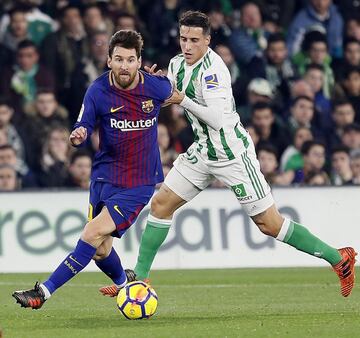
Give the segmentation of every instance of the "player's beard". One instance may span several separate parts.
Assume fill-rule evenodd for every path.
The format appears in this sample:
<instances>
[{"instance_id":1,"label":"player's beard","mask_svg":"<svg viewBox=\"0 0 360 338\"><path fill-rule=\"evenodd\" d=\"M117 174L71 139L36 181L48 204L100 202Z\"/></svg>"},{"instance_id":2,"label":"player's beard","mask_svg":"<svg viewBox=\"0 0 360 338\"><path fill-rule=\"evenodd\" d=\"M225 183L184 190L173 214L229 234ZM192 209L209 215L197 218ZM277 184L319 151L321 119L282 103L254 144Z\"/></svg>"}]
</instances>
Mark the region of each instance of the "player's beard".
<instances>
[{"instance_id":1,"label":"player's beard","mask_svg":"<svg viewBox=\"0 0 360 338\"><path fill-rule=\"evenodd\" d=\"M137 71L136 71L132 74L128 72L118 73L117 75L114 71L115 82L116 81L118 85L124 89L128 88L134 81L137 74ZM122 75L127 75L127 77L122 77Z\"/></svg>"}]
</instances>

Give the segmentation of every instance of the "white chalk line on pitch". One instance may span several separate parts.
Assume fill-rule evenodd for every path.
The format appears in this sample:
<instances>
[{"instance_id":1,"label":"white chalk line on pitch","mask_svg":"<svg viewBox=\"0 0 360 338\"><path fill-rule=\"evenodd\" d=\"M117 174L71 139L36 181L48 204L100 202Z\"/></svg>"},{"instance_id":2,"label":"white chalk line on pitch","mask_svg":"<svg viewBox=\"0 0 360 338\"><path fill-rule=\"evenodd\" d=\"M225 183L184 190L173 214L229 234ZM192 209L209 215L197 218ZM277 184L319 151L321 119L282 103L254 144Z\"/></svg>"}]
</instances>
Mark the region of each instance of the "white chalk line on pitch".
<instances>
[{"instance_id":1,"label":"white chalk line on pitch","mask_svg":"<svg viewBox=\"0 0 360 338\"><path fill-rule=\"evenodd\" d=\"M280 285L286 287L295 287L299 288L320 287L324 285L320 283L284 283L279 284L269 283L257 283L255 284L157 284L153 287L160 288L208 288L231 288L268 287L272 288L276 285ZM84 288L92 288L101 287L107 284L105 282L102 284L95 284L90 283L78 284L67 284L66 287ZM29 283L21 282L0 282L0 286L29 286ZM333 286L338 285L338 283L326 283L326 286Z\"/></svg>"}]
</instances>

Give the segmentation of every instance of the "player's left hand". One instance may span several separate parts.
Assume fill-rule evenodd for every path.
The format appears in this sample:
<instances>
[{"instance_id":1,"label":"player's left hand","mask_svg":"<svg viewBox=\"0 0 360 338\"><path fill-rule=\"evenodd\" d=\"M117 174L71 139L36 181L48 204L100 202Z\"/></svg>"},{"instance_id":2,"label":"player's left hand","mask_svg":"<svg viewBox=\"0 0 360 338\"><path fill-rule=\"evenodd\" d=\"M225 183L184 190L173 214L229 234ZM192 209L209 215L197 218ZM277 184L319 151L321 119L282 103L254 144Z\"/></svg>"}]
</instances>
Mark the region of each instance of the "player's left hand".
<instances>
[{"instance_id":1,"label":"player's left hand","mask_svg":"<svg viewBox=\"0 0 360 338\"><path fill-rule=\"evenodd\" d=\"M148 66L144 66L145 71L152 75L158 76L162 76L164 75L162 70L160 69L156 71L155 72L157 65L158 64L154 64L150 67Z\"/></svg>"},{"instance_id":2,"label":"player's left hand","mask_svg":"<svg viewBox=\"0 0 360 338\"><path fill-rule=\"evenodd\" d=\"M175 88L173 89L173 93L165 102L165 104L180 104L184 98L185 96L185 94L179 91L179 90Z\"/></svg>"}]
</instances>

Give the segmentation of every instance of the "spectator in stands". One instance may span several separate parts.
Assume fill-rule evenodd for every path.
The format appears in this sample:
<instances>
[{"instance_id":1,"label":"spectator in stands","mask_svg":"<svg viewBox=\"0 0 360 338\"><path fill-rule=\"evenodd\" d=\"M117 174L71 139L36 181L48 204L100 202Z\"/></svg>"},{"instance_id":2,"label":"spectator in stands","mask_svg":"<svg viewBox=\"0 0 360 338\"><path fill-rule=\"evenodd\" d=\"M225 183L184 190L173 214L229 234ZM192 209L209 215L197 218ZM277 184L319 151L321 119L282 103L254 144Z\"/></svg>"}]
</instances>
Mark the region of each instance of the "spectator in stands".
<instances>
[{"instance_id":1,"label":"spectator in stands","mask_svg":"<svg viewBox=\"0 0 360 338\"><path fill-rule=\"evenodd\" d=\"M331 182L329 177L325 170L319 170L317 171L313 171L308 174L305 179L303 183L305 184L303 185L316 186L326 186L330 185Z\"/></svg>"},{"instance_id":2,"label":"spectator in stands","mask_svg":"<svg viewBox=\"0 0 360 338\"><path fill-rule=\"evenodd\" d=\"M234 55L237 62L243 65L247 65L251 60L255 56L261 57L267 46L267 34L263 27L262 17L259 5L253 1L246 1L241 8L241 27L237 29L234 29L229 39L229 45Z\"/></svg>"},{"instance_id":3,"label":"spectator in stands","mask_svg":"<svg viewBox=\"0 0 360 338\"><path fill-rule=\"evenodd\" d=\"M88 35L90 36L94 33L100 31L104 31L108 33L108 35L112 35L113 29L113 25L111 21L106 20L100 7L95 3L91 3L85 7L83 11L83 17L84 27Z\"/></svg>"},{"instance_id":4,"label":"spectator in stands","mask_svg":"<svg viewBox=\"0 0 360 338\"><path fill-rule=\"evenodd\" d=\"M43 42L41 56L46 66L55 74L56 80L56 88L58 96L61 102L67 107L69 103L69 92L71 81L71 75L76 66L85 55L88 55L88 46L85 31L79 9L73 5L68 5L61 10L60 17L60 29L57 31L48 35Z\"/></svg>"},{"instance_id":5,"label":"spectator in stands","mask_svg":"<svg viewBox=\"0 0 360 338\"><path fill-rule=\"evenodd\" d=\"M347 98L351 103L354 108L356 113L355 117L355 121L360 124L360 67L349 66L344 73L344 78L341 84L340 92L342 97Z\"/></svg>"},{"instance_id":6,"label":"spectator in stands","mask_svg":"<svg viewBox=\"0 0 360 338\"><path fill-rule=\"evenodd\" d=\"M221 10L221 8L215 7L213 7L208 14L210 22L211 30L211 36L210 47L214 49L217 45L221 44L224 45L228 45L228 39L231 34L231 30L229 26L228 26L226 22L224 13Z\"/></svg>"},{"instance_id":7,"label":"spectator in stands","mask_svg":"<svg viewBox=\"0 0 360 338\"><path fill-rule=\"evenodd\" d=\"M2 164L4 165L0 165L0 191L14 191L20 189L19 184L17 180L16 171L12 166L7 164Z\"/></svg>"},{"instance_id":8,"label":"spectator in stands","mask_svg":"<svg viewBox=\"0 0 360 338\"><path fill-rule=\"evenodd\" d=\"M276 149L279 157L281 156L284 150L289 144L289 135L287 131L276 119L272 108L269 104L260 102L254 105L252 109L252 117L251 121L256 130L260 137L260 140L258 146L263 142L267 142L273 145Z\"/></svg>"},{"instance_id":9,"label":"spectator in stands","mask_svg":"<svg viewBox=\"0 0 360 338\"><path fill-rule=\"evenodd\" d=\"M254 57L247 68L251 78L266 78L270 85L274 96L273 104L283 109L283 103L290 94L290 86L296 75L296 71L292 63L287 57L288 53L284 36L280 33L269 35L267 46L265 53L265 58L260 58Z\"/></svg>"},{"instance_id":10,"label":"spectator in stands","mask_svg":"<svg viewBox=\"0 0 360 338\"><path fill-rule=\"evenodd\" d=\"M146 24L151 40L152 46L158 54L166 53L168 56L173 55L178 53L179 49L177 29L178 29L178 19L182 4L181 0L167 0L163 1L158 1L154 2L149 14Z\"/></svg>"},{"instance_id":11,"label":"spectator in stands","mask_svg":"<svg viewBox=\"0 0 360 338\"><path fill-rule=\"evenodd\" d=\"M20 7L16 7L9 12L10 21L8 27L8 28L2 38L2 44L10 50L15 54L15 53L20 42L31 39L31 37L28 31L28 23L26 17L26 11Z\"/></svg>"},{"instance_id":12,"label":"spectator in stands","mask_svg":"<svg viewBox=\"0 0 360 338\"><path fill-rule=\"evenodd\" d=\"M360 150L358 149L359 150L355 150L350 153L350 161L352 173L353 177L351 183L353 184L360 185Z\"/></svg>"},{"instance_id":13,"label":"spectator in stands","mask_svg":"<svg viewBox=\"0 0 360 338\"><path fill-rule=\"evenodd\" d=\"M342 137L346 126L353 123L355 116L355 112L350 102L345 100L343 101L335 101L333 104L332 114L332 118L334 123L332 130L328 134L328 138L327 142L329 149L331 149L341 144L342 142Z\"/></svg>"},{"instance_id":14,"label":"spectator in stands","mask_svg":"<svg viewBox=\"0 0 360 338\"><path fill-rule=\"evenodd\" d=\"M238 111L240 115L242 123L246 125L250 123L251 119L252 107L257 103L261 102L269 104L271 103L273 97L273 93L271 87L269 83L266 79L260 78L256 78L251 80L247 87L247 104L239 107Z\"/></svg>"},{"instance_id":15,"label":"spectator in stands","mask_svg":"<svg viewBox=\"0 0 360 338\"><path fill-rule=\"evenodd\" d=\"M106 31L98 31L93 33L89 39L90 52L89 56L84 56L74 71L71 77L71 89L69 94L71 98L69 101L68 107L70 114L70 120L71 124L75 123L81 106L84 95L89 85L105 71L107 70L108 44L109 40L109 36Z\"/></svg>"},{"instance_id":16,"label":"spectator in stands","mask_svg":"<svg viewBox=\"0 0 360 338\"><path fill-rule=\"evenodd\" d=\"M4 145L0 145L0 165L6 164L12 166L16 171L18 180L22 187L37 187L37 179L33 173L23 161L17 157L15 149L10 145L6 144Z\"/></svg>"},{"instance_id":17,"label":"spectator in stands","mask_svg":"<svg viewBox=\"0 0 360 338\"><path fill-rule=\"evenodd\" d=\"M138 30L137 24L135 16L125 12L123 13L121 13L116 17L115 22L115 27L114 31L125 30Z\"/></svg>"},{"instance_id":18,"label":"spectator in stands","mask_svg":"<svg viewBox=\"0 0 360 338\"><path fill-rule=\"evenodd\" d=\"M20 159L24 161L24 147L23 142L18 132L15 127L11 122L14 113L14 109L6 99L0 99L0 130L2 134L6 139L6 142L2 144L8 144L12 146L15 150L17 155Z\"/></svg>"},{"instance_id":19,"label":"spectator in stands","mask_svg":"<svg viewBox=\"0 0 360 338\"><path fill-rule=\"evenodd\" d=\"M332 150L331 159L331 181L333 185L341 185L350 184L352 180L352 173L350 163L350 158L349 149L345 146L339 145L341 146L336 147Z\"/></svg>"},{"instance_id":20,"label":"spectator in stands","mask_svg":"<svg viewBox=\"0 0 360 338\"><path fill-rule=\"evenodd\" d=\"M280 166L280 170L283 172L291 170L295 171L303 168L304 164L303 158L301 153L301 149L304 143L304 142L313 140L313 135L310 128L303 126L304 127L299 127L294 131L293 144L289 145L285 150L281 157Z\"/></svg>"},{"instance_id":21,"label":"spectator in stands","mask_svg":"<svg viewBox=\"0 0 360 338\"><path fill-rule=\"evenodd\" d=\"M278 154L276 148L272 145L268 143L261 143L257 148L257 155L260 165L261 170L265 177L268 183L272 185L288 185L292 180L294 176L293 172L289 172L283 173L279 172L278 167Z\"/></svg>"},{"instance_id":22,"label":"spectator in stands","mask_svg":"<svg viewBox=\"0 0 360 338\"><path fill-rule=\"evenodd\" d=\"M0 90L3 94L10 99L11 104L15 107L16 111L22 111L28 105L33 103L35 99L38 88L55 88L55 81L52 73L41 64L39 62L39 54L36 45L29 40L24 40L18 45L17 54L17 64L12 68L4 70L4 73L0 81Z\"/></svg>"},{"instance_id":23,"label":"spectator in stands","mask_svg":"<svg viewBox=\"0 0 360 338\"><path fill-rule=\"evenodd\" d=\"M26 158L29 165L33 170L40 170L39 166L43 143L45 142L45 138L51 129L60 125L69 129L70 125L67 111L64 107L60 106L53 91L49 89L40 89L36 97L34 104L29 111L27 117L23 122L20 128L21 135L25 141Z\"/></svg>"},{"instance_id":24,"label":"spectator in stands","mask_svg":"<svg viewBox=\"0 0 360 338\"><path fill-rule=\"evenodd\" d=\"M360 125L355 123L348 125L344 127L343 133L341 139L343 144L348 147L350 151L355 150L359 150L360 148Z\"/></svg>"},{"instance_id":25,"label":"spectator in stands","mask_svg":"<svg viewBox=\"0 0 360 338\"><path fill-rule=\"evenodd\" d=\"M69 130L60 126L52 129L48 134L42 149L41 166L42 169L39 175L39 184L43 187L63 187L66 181L68 170L68 163L71 151L71 148L69 142Z\"/></svg>"},{"instance_id":26,"label":"spectator in stands","mask_svg":"<svg viewBox=\"0 0 360 338\"><path fill-rule=\"evenodd\" d=\"M346 20L345 35L345 36L350 38L354 38L359 41L360 41L360 16L358 12L357 13L353 13L353 16L352 16Z\"/></svg>"},{"instance_id":27,"label":"spectator in stands","mask_svg":"<svg viewBox=\"0 0 360 338\"><path fill-rule=\"evenodd\" d=\"M240 102L244 102L246 99L246 95L243 94L246 93L247 78L245 73L241 71L239 67L235 61L234 56L229 47L224 44L219 43L215 48L215 52L219 54L228 68L231 76L231 81L233 94L235 101L236 105L239 106Z\"/></svg>"},{"instance_id":28,"label":"spectator in stands","mask_svg":"<svg viewBox=\"0 0 360 338\"><path fill-rule=\"evenodd\" d=\"M335 59L333 63L332 62L332 67L334 71L336 81L340 81L343 80L345 76L345 70L351 66L356 67L360 67L360 40L352 38L347 38L344 43L344 59Z\"/></svg>"},{"instance_id":29,"label":"spectator in stands","mask_svg":"<svg viewBox=\"0 0 360 338\"><path fill-rule=\"evenodd\" d=\"M304 96L298 96L293 102L290 109L290 114L287 125L289 132L293 136L298 128L303 127L310 129L312 134L315 138L322 139L323 135L322 131L317 128L313 122L315 113L314 103L313 100L308 97Z\"/></svg>"},{"instance_id":30,"label":"spectator in stands","mask_svg":"<svg viewBox=\"0 0 360 338\"><path fill-rule=\"evenodd\" d=\"M287 40L290 54L293 55L299 52L302 41L307 30L313 29L313 27L321 27L326 33L327 40L329 47L330 54L334 57L342 57L343 21L343 20L336 7L332 4L332 0L310 0L306 7L299 12L294 19L289 27Z\"/></svg>"},{"instance_id":31,"label":"spectator in stands","mask_svg":"<svg viewBox=\"0 0 360 338\"><path fill-rule=\"evenodd\" d=\"M331 115L331 103L329 99L325 97L324 92L324 84L325 78L324 69L322 65L316 64L310 64L306 67L306 71L304 75L304 79L310 86L314 94L314 98L315 108L316 114L314 124L316 124L319 129L325 131L329 130L332 126Z\"/></svg>"},{"instance_id":32,"label":"spectator in stands","mask_svg":"<svg viewBox=\"0 0 360 338\"><path fill-rule=\"evenodd\" d=\"M92 160L91 156L86 150L80 149L73 153L70 158L70 162L68 172L69 170L69 175L67 179L64 184L64 186L84 189L88 189L90 184L91 168L92 164Z\"/></svg>"},{"instance_id":33,"label":"spectator in stands","mask_svg":"<svg viewBox=\"0 0 360 338\"><path fill-rule=\"evenodd\" d=\"M302 183L307 182L312 173L324 170L325 160L325 147L323 143L315 141L306 141L303 145L301 151L304 161L304 167L301 169L295 171L295 175L292 183Z\"/></svg>"},{"instance_id":34,"label":"spectator in stands","mask_svg":"<svg viewBox=\"0 0 360 338\"><path fill-rule=\"evenodd\" d=\"M323 32L315 31L309 31L305 36L304 41L302 45L302 51L293 56L293 60L295 64L298 68L300 74L303 75L306 71L308 64L315 64L319 65L323 67L324 73L324 84L323 88L324 94L327 98L330 98L334 85L334 76L333 71L331 67L331 57L328 52L328 46L325 34Z\"/></svg>"},{"instance_id":35,"label":"spectator in stands","mask_svg":"<svg viewBox=\"0 0 360 338\"><path fill-rule=\"evenodd\" d=\"M300 79L292 83L290 97L291 101L300 96L304 96L314 99L314 94L311 87L310 86L304 79Z\"/></svg>"}]
</instances>

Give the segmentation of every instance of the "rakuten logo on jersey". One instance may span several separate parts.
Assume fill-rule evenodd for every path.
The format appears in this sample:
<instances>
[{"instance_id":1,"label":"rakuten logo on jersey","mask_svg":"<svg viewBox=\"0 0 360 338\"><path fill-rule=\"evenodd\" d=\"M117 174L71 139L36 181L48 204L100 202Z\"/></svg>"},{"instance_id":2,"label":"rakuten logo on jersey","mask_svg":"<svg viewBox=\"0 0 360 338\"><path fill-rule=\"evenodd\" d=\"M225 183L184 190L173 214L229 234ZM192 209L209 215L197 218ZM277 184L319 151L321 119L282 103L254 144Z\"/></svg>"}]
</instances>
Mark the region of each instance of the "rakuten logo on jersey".
<instances>
[{"instance_id":1,"label":"rakuten logo on jersey","mask_svg":"<svg viewBox=\"0 0 360 338\"><path fill-rule=\"evenodd\" d=\"M110 124L112 129L113 128L119 129L122 131L133 131L144 130L149 128L155 125L156 121L156 117L154 117L154 118L146 120L140 119L142 120L131 121L124 119L126 120L117 120L113 118L110 119Z\"/></svg>"}]
</instances>

